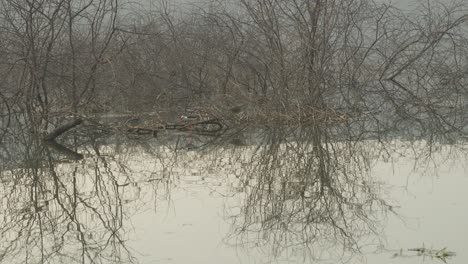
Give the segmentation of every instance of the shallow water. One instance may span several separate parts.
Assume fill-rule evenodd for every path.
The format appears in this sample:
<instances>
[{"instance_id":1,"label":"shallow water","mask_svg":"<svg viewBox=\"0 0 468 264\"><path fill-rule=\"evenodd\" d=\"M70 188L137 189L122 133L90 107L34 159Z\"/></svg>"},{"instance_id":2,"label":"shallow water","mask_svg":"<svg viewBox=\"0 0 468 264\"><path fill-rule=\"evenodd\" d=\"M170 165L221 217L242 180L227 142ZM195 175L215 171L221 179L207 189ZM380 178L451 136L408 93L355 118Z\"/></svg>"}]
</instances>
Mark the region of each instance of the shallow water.
<instances>
[{"instance_id":1,"label":"shallow water","mask_svg":"<svg viewBox=\"0 0 468 264\"><path fill-rule=\"evenodd\" d=\"M400 208L396 209L398 216L390 217L385 229L388 243L387 248L393 252L403 249L422 247L439 250L445 248L456 253L455 257L447 259L447 263L467 263L466 249L468 233L466 226L468 220L468 194L466 190L468 183L468 177L466 165L466 157L463 151L454 151L452 146L447 146L437 153L430 159L417 162L406 159L399 160L392 164L380 162L373 169L374 173L389 185L390 194ZM367 255L369 263L423 263L443 263L438 259L433 259L429 256L417 257L413 252L412 257L399 257L391 260L385 259L386 255Z\"/></svg>"},{"instance_id":2,"label":"shallow water","mask_svg":"<svg viewBox=\"0 0 468 264\"><path fill-rule=\"evenodd\" d=\"M159 138L82 146L75 150L85 155L81 161L68 161L59 155L44 151L40 161L26 168L4 169L1 173L2 209L0 215L0 261L4 263L166 263L442 263L434 254L419 255L407 249L418 248L453 251L457 256L444 259L447 263L466 263L468 202L465 146L461 143L456 145L428 144L424 141L412 142L396 140L384 143L368 140L350 144L346 142L321 142L329 152L323 154L312 141L276 142L272 136L264 142L255 135L255 143L242 146L224 145L209 148L190 150L183 147L176 149L173 141L162 142ZM176 144L188 140L182 136ZM323 163L325 156L334 157Z\"/></svg>"}]
</instances>

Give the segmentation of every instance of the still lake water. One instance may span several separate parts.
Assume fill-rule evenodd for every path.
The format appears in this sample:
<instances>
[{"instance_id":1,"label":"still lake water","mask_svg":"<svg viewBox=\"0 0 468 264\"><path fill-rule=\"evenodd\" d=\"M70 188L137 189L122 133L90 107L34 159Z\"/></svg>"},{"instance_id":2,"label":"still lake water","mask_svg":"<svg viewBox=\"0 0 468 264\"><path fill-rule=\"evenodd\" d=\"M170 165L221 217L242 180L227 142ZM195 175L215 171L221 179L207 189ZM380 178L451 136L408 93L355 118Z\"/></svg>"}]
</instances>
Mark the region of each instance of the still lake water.
<instances>
[{"instance_id":1,"label":"still lake water","mask_svg":"<svg viewBox=\"0 0 468 264\"><path fill-rule=\"evenodd\" d=\"M429 145L424 141L389 140L384 142L370 140L355 142L338 141L320 142L304 138L300 141L281 142L276 135L257 135L244 136L244 144L205 144L203 148L187 149L184 144L192 140L196 146L201 138L189 139L187 135L181 135L175 140L151 139L114 142L96 142L76 148L85 158L78 161L71 161L47 148L38 148L34 155L28 155L28 164L14 168L5 166L1 172L2 209L0 213L0 263L275 263L444 263L467 263L466 248L468 244L468 178L466 168L467 147L464 143L450 144L433 143ZM441 259L435 256L445 248L457 255ZM418 255L413 248L424 248L426 253Z\"/></svg>"}]
</instances>

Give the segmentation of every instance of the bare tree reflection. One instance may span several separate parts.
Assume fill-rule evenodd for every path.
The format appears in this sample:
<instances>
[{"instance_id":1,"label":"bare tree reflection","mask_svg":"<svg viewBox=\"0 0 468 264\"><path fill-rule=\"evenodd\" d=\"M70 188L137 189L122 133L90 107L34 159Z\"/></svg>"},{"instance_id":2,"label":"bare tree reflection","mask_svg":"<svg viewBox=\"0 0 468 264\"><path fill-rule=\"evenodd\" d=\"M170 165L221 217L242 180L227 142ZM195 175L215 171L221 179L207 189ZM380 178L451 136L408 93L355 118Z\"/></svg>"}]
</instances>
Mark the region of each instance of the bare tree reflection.
<instances>
[{"instance_id":1,"label":"bare tree reflection","mask_svg":"<svg viewBox=\"0 0 468 264\"><path fill-rule=\"evenodd\" d=\"M274 129L257 148L242 177L245 188L245 198L240 210L229 213L232 221L232 229L228 241L248 247L270 247L274 256L280 257L293 252L304 254L307 259L332 258L343 259L354 253L361 251L364 243L376 246L380 244L380 233L387 213L392 208L381 196L380 184L372 180L369 174L370 162L377 155L363 143L331 140L327 130L315 125L309 129L293 130Z\"/></svg>"},{"instance_id":2,"label":"bare tree reflection","mask_svg":"<svg viewBox=\"0 0 468 264\"><path fill-rule=\"evenodd\" d=\"M95 158L93 164L77 163L67 163L52 154L49 149L42 144L41 140L29 137L27 141L17 140L25 144L17 146L17 150L23 150L23 157L15 156L19 159L17 164L9 164L10 168L1 172L2 186L2 218L0 226L1 239L0 262L5 263L23 263L31 261L42 263L135 263L136 259L131 251L126 245L128 229L124 224L129 214L123 211L124 204L121 193L126 186L114 174L113 169L109 169L104 159ZM85 173L93 170L94 174Z\"/></svg>"},{"instance_id":3,"label":"bare tree reflection","mask_svg":"<svg viewBox=\"0 0 468 264\"><path fill-rule=\"evenodd\" d=\"M156 138L141 140L130 140L118 135L99 138L90 137L84 138L70 134L62 139L69 151L61 151L46 146L38 139L27 133L9 133L7 143L0 147L0 155L3 164L0 171L2 210L0 214L0 263L22 263L26 261L57 263L133 263L138 261L134 250L126 243L132 236L132 217L138 210L159 209L161 200L171 203L171 194L191 184L198 184L210 190L212 194L226 199L227 218L232 226L225 242L251 249L261 249L274 258L304 258L309 260L330 259L344 261L363 251L378 250L382 242L382 231L388 213L393 213L393 208L385 195L385 186L369 174L373 162L392 153L391 131L376 137L361 127L360 121L348 120L344 123L314 124L308 127L280 127L265 129L234 128L216 137L190 137L186 134L175 135L162 133ZM430 141L422 149L417 149L417 142L408 141L405 147L416 158L428 158L437 145ZM185 147L190 140L199 148L190 149ZM82 159L74 159L70 152L78 153Z\"/></svg>"},{"instance_id":4,"label":"bare tree reflection","mask_svg":"<svg viewBox=\"0 0 468 264\"><path fill-rule=\"evenodd\" d=\"M242 200L228 207L232 228L227 241L251 247L268 247L275 257L299 253L310 259L344 259L368 245L378 246L384 218L393 208L385 199L381 184L369 175L373 161L392 152L392 138L410 140L405 148L422 161L428 159L441 141L455 143L453 135L466 135L467 59L467 6L462 3L421 3L414 15L387 4L379 4L372 1L240 1L231 4L215 0L193 6L188 15L180 13L166 0L162 0L157 12L148 11L148 22L143 22L146 12L136 12L118 23L119 1L103 1L98 5L60 1L30 2L25 10L20 1L3 1L4 49L2 71L6 81L0 88L0 192L2 204L0 215L0 263L38 262L43 263L134 263L137 259L128 244L131 215L150 200L157 211L159 194L170 202L172 188L189 176L204 183L206 175L235 175L235 194L225 197ZM56 118L81 115L88 117L94 112L153 111L155 106L180 108L192 97L200 104L219 108L222 118L236 128L215 136L159 133L157 137L126 139L80 138L73 134L64 139L64 146L44 145L39 138L51 128ZM344 117L340 124L308 123L303 120L319 112ZM428 143L418 150L415 141L423 139ZM283 128L274 122L295 127L298 123L309 126ZM265 125L261 130L245 129L259 124ZM142 185L152 187L152 193L142 191ZM23 56L24 50L31 51L31 56Z\"/></svg>"}]
</instances>

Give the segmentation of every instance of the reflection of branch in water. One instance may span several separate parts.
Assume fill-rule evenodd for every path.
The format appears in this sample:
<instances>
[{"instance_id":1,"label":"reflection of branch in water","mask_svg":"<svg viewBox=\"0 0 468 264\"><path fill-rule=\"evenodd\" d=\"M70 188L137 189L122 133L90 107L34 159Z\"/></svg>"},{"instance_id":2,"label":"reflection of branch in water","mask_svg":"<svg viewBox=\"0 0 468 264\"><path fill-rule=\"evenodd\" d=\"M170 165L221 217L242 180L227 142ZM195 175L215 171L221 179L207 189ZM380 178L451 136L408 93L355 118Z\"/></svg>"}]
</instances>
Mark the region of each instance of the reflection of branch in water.
<instances>
[{"instance_id":1,"label":"reflection of branch in water","mask_svg":"<svg viewBox=\"0 0 468 264\"><path fill-rule=\"evenodd\" d=\"M80 152L89 153L90 158L78 164L68 164L58 163L47 149L37 142L24 142L25 155L17 170L11 170L4 179L12 178L13 186L6 184L2 187L6 194L3 199L8 206L5 223L0 222L0 231L3 243L0 254L2 260L22 262L26 256L30 259L43 259L52 263L94 261L109 259L127 262L135 261L131 251L125 244L127 233L125 221L135 207L133 202L139 203L140 185L147 183L155 189L152 198L157 196L161 185L167 188L165 194L169 202L174 181L192 173L189 168L196 168L198 173L203 173L202 182L208 172L218 176L228 173L236 186L235 195L221 195L228 199L246 198L240 203L234 205L241 210L231 214L233 222L230 238L253 247L262 246L269 247L274 256L279 256L288 251L302 252L312 259L322 258L319 252L335 255L359 252L363 240L380 242L378 237L374 235L380 231L380 222L389 207L381 195L379 184L372 181L368 176L371 159L380 154L380 150L359 140L349 141L342 137L337 141L330 130L317 126L308 128L274 129L255 134L254 144L243 144L239 147L223 143L225 138L244 137L242 129L238 134L227 133L210 142L210 147L197 151L189 151L178 147L176 140L131 141L115 147L92 145L92 147L80 146ZM211 188L212 193L219 193L218 188L221 184ZM134 175L144 176L136 181ZM123 208L131 202L131 209Z\"/></svg>"},{"instance_id":2,"label":"reflection of branch in water","mask_svg":"<svg viewBox=\"0 0 468 264\"><path fill-rule=\"evenodd\" d=\"M315 252L325 252L340 257L360 250L360 240L375 235L375 242L379 244L379 210L384 216L388 206L384 200L380 198L378 186L367 177L369 162L365 152L361 153L355 144L353 153L344 142L332 142L322 129L315 127L308 129L296 130L292 134L280 129L274 130L261 146L257 150L247 170L244 181L247 196L241 212L232 216L233 227L230 239L235 239L248 246L271 246L272 253L278 257L290 250L300 250L311 258L321 258Z\"/></svg>"},{"instance_id":3,"label":"reflection of branch in water","mask_svg":"<svg viewBox=\"0 0 468 264\"><path fill-rule=\"evenodd\" d=\"M5 195L1 198L7 206L2 213L3 217L0 223L1 244L0 251L0 260L9 263L23 263L29 259L46 263L102 263L108 261L115 262L132 263L136 261L131 251L125 244L127 232L124 228L121 195L117 181L111 170L100 170L102 164L96 164L95 175L87 175L82 172L88 165L63 166L57 163L49 152L40 147L41 142L37 142L39 148L29 148L41 150L33 155L29 154L31 164L28 169L13 170L7 175L15 184L5 184L1 187Z\"/></svg>"}]
</instances>

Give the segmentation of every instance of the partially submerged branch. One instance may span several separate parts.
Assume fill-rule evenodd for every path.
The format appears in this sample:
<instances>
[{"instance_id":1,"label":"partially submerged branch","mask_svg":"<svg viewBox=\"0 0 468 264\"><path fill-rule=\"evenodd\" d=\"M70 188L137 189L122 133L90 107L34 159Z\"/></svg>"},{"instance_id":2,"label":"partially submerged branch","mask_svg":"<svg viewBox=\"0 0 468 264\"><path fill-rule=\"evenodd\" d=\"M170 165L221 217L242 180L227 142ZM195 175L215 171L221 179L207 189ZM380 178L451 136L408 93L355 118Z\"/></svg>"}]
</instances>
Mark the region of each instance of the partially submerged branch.
<instances>
[{"instance_id":1,"label":"partially submerged branch","mask_svg":"<svg viewBox=\"0 0 468 264\"><path fill-rule=\"evenodd\" d=\"M73 160L79 160L83 159L83 155L72 150L60 144L55 141L51 140L47 140L46 142L45 140L45 145L51 149L66 156L68 159Z\"/></svg>"},{"instance_id":2,"label":"partially submerged branch","mask_svg":"<svg viewBox=\"0 0 468 264\"><path fill-rule=\"evenodd\" d=\"M79 125L83 122L81 119L76 119L74 120L69 122L57 128L50 133L48 134L44 137L44 141L54 141L55 139L56 138L64 133L69 130Z\"/></svg>"}]
</instances>

